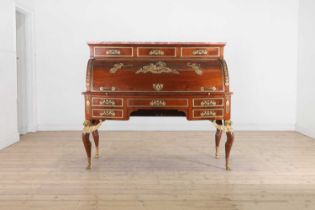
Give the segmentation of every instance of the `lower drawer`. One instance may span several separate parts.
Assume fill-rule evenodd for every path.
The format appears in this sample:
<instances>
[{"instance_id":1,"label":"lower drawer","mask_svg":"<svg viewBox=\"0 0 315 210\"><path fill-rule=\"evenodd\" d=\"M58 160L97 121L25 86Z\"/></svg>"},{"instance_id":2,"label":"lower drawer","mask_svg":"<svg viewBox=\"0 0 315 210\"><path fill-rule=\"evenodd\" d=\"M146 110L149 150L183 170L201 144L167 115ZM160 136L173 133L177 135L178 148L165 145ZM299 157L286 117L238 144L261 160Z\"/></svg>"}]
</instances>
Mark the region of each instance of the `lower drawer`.
<instances>
[{"instance_id":1,"label":"lower drawer","mask_svg":"<svg viewBox=\"0 0 315 210\"><path fill-rule=\"evenodd\" d=\"M123 98L112 98L96 97L92 97L92 106L110 107L122 107L123 105Z\"/></svg>"},{"instance_id":2,"label":"lower drawer","mask_svg":"<svg viewBox=\"0 0 315 210\"><path fill-rule=\"evenodd\" d=\"M111 118L115 118L119 119L124 117L124 114L123 109L92 109L92 117L95 118L102 118L106 119Z\"/></svg>"},{"instance_id":3,"label":"lower drawer","mask_svg":"<svg viewBox=\"0 0 315 210\"><path fill-rule=\"evenodd\" d=\"M135 99L128 99L128 107L188 107L188 99L179 99L161 98L137 98Z\"/></svg>"},{"instance_id":4,"label":"lower drawer","mask_svg":"<svg viewBox=\"0 0 315 210\"><path fill-rule=\"evenodd\" d=\"M202 119L207 118L212 119L210 118L214 119L223 117L223 111L224 113L223 109L193 109L192 111L192 115L194 119Z\"/></svg>"}]
</instances>

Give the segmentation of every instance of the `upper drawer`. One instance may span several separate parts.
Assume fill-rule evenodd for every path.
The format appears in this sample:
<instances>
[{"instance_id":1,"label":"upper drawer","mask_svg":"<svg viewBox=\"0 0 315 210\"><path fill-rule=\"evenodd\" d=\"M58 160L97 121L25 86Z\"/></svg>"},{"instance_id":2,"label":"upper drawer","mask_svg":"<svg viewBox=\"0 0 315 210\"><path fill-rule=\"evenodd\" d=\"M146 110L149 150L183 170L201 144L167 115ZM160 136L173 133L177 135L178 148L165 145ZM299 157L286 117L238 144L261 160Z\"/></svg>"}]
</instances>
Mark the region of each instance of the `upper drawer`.
<instances>
[{"instance_id":1,"label":"upper drawer","mask_svg":"<svg viewBox=\"0 0 315 210\"><path fill-rule=\"evenodd\" d=\"M174 47L138 47L137 50L137 56L140 57L176 57L176 48Z\"/></svg>"},{"instance_id":2,"label":"upper drawer","mask_svg":"<svg viewBox=\"0 0 315 210\"><path fill-rule=\"evenodd\" d=\"M107 46L95 46L94 45L93 50L94 57L132 57L133 55L133 47L129 47Z\"/></svg>"},{"instance_id":3,"label":"upper drawer","mask_svg":"<svg viewBox=\"0 0 315 210\"><path fill-rule=\"evenodd\" d=\"M220 49L222 48L218 47L182 47L181 50L181 57L220 57L221 54Z\"/></svg>"},{"instance_id":4,"label":"upper drawer","mask_svg":"<svg viewBox=\"0 0 315 210\"><path fill-rule=\"evenodd\" d=\"M92 106L109 107L122 107L123 105L123 98L110 98L96 97L92 97Z\"/></svg>"}]
</instances>

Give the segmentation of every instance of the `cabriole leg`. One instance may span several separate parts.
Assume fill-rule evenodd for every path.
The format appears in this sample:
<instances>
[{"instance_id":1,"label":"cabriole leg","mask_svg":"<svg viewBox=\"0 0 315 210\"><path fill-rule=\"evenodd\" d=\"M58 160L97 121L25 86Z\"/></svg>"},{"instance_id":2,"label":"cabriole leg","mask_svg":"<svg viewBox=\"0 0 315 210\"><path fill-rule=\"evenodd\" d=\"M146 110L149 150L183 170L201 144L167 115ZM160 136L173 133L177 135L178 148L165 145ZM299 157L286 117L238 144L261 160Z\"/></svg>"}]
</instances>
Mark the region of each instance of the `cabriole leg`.
<instances>
[{"instance_id":1,"label":"cabriole leg","mask_svg":"<svg viewBox=\"0 0 315 210\"><path fill-rule=\"evenodd\" d=\"M85 168L90 169L91 169L91 143L89 138L90 134L88 133L82 133L82 140L86 151L88 162L88 166Z\"/></svg>"},{"instance_id":2,"label":"cabriole leg","mask_svg":"<svg viewBox=\"0 0 315 210\"><path fill-rule=\"evenodd\" d=\"M96 149L96 153L95 158L99 158L99 135L98 130L96 130L92 132L93 137Z\"/></svg>"},{"instance_id":3,"label":"cabriole leg","mask_svg":"<svg viewBox=\"0 0 315 210\"><path fill-rule=\"evenodd\" d=\"M215 137L215 147L216 145L215 152L215 158L218 159L219 157L219 150L220 142L222 134L222 130L221 130L217 128L216 130ZM221 120L217 120L216 122L218 125L222 125L222 121Z\"/></svg>"},{"instance_id":4,"label":"cabriole leg","mask_svg":"<svg viewBox=\"0 0 315 210\"><path fill-rule=\"evenodd\" d=\"M227 120L229 121L225 121L226 130L227 140L225 146L226 163L226 170L231 170L230 165L230 153L234 140L234 135L232 131L231 125L231 121Z\"/></svg>"}]
</instances>

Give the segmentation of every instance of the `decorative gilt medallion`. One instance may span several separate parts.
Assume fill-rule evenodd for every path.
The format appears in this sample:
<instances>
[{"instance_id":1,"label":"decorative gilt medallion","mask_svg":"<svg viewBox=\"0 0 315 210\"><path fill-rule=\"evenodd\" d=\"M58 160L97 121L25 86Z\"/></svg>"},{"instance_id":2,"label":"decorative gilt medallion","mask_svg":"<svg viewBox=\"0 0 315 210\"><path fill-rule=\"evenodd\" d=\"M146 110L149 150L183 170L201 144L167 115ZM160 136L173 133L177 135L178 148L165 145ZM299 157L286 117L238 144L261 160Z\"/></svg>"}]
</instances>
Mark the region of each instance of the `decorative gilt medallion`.
<instances>
[{"instance_id":1,"label":"decorative gilt medallion","mask_svg":"<svg viewBox=\"0 0 315 210\"><path fill-rule=\"evenodd\" d=\"M200 68L200 64L192 63L187 63L187 66L191 67L195 72L197 75L202 75L203 73L202 69Z\"/></svg>"},{"instance_id":2,"label":"decorative gilt medallion","mask_svg":"<svg viewBox=\"0 0 315 210\"><path fill-rule=\"evenodd\" d=\"M154 83L153 85L153 89L157 91L161 91L163 88L163 84L159 83Z\"/></svg>"},{"instance_id":3,"label":"decorative gilt medallion","mask_svg":"<svg viewBox=\"0 0 315 210\"><path fill-rule=\"evenodd\" d=\"M164 100L158 99L154 99L150 102L150 106L155 107L162 107L166 106L166 102Z\"/></svg>"},{"instance_id":4,"label":"decorative gilt medallion","mask_svg":"<svg viewBox=\"0 0 315 210\"><path fill-rule=\"evenodd\" d=\"M148 65L144 66L137 71L136 70L136 74L142 73L146 73L159 74L166 73L179 74L179 72L177 70L169 68L165 62L160 61L156 63L152 63Z\"/></svg>"}]
</instances>

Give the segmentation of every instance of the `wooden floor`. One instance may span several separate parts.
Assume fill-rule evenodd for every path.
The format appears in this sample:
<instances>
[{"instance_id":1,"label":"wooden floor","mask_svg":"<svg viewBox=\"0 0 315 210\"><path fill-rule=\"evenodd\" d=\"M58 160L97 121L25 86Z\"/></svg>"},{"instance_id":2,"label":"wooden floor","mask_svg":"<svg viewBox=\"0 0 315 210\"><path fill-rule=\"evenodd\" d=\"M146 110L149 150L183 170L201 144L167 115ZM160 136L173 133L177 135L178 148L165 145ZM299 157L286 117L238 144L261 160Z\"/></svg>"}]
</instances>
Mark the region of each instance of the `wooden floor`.
<instances>
[{"instance_id":1,"label":"wooden floor","mask_svg":"<svg viewBox=\"0 0 315 210\"><path fill-rule=\"evenodd\" d=\"M222 155L219 160L214 158L214 133L204 132L100 132L101 156L98 160L93 159L93 170L85 170L86 163L85 154L80 137L80 132L39 132L23 136L20 142L0 151L0 209L9 210L21 209L58 210L72 209L85 210L94 209L117 210L204 210L208 209L255 210L263 209L272 210L294 210L315 209L315 140L294 132L236 132L236 139L232 152L232 172L224 171L224 159ZM221 150L223 155L225 138L222 138Z\"/></svg>"}]
</instances>

